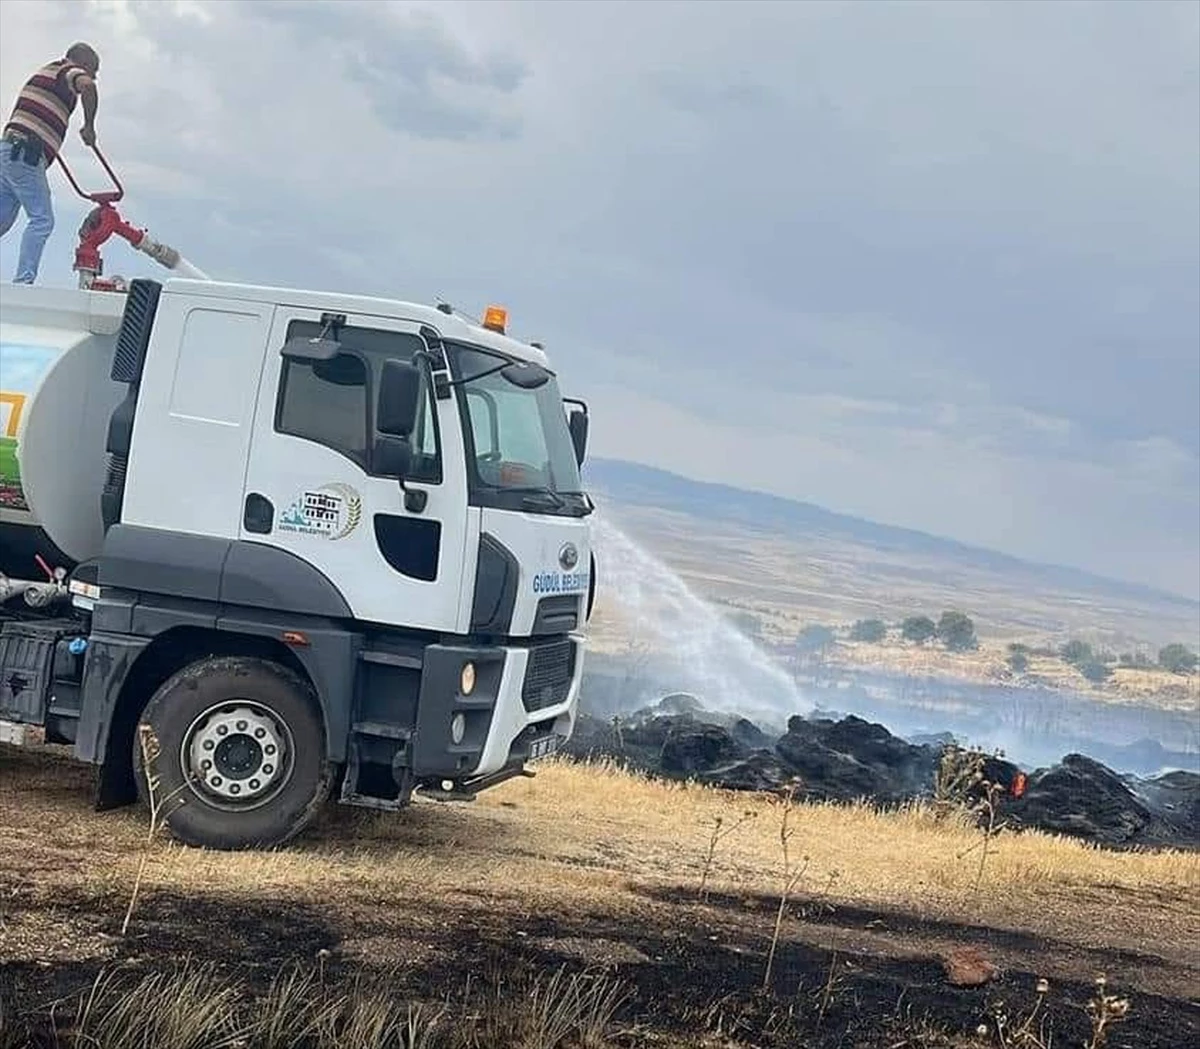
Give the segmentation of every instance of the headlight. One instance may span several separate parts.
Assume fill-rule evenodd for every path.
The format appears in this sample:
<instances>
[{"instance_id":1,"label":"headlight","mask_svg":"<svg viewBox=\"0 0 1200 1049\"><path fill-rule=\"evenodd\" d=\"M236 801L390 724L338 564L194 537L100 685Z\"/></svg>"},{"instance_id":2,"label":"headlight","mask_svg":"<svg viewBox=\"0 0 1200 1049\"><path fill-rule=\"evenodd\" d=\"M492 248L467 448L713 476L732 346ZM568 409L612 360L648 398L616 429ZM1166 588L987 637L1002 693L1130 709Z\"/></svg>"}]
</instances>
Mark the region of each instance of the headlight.
<instances>
[{"instance_id":1,"label":"headlight","mask_svg":"<svg viewBox=\"0 0 1200 1049\"><path fill-rule=\"evenodd\" d=\"M462 743L465 733L465 716L461 713L456 713L452 719L451 724L451 736L453 744L457 745Z\"/></svg>"},{"instance_id":2,"label":"headlight","mask_svg":"<svg viewBox=\"0 0 1200 1049\"><path fill-rule=\"evenodd\" d=\"M474 663L468 662L463 666L460 677L460 691L463 696L468 696L473 692L476 681L476 673Z\"/></svg>"}]
</instances>

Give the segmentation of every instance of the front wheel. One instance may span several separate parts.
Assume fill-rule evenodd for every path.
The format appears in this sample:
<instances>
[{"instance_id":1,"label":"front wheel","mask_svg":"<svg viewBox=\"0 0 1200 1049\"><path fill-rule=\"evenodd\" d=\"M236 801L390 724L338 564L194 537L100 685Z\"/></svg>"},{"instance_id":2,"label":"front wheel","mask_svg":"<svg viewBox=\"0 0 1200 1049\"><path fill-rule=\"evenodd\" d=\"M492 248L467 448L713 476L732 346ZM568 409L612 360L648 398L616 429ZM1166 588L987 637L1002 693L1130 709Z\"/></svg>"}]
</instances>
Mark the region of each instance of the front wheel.
<instances>
[{"instance_id":1,"label":"front wheel","mask_svg":"<svg viewBox=\"0 0 1200 1049\"><path fill-rule=\"evenodd\" d=\"M226 850L273 847L291 839L309 824L329 795L335 770L326 757L324 733L311 689L291 670L264 659L213 656L188 665L166 681L149 701L141 720L152 728L160 747L152 769L160 780L156 792L161 814L176 837L191 845ZM135 735L133 761L140 797L148 802L142 745Z\"/></svg>"}]
</instances>

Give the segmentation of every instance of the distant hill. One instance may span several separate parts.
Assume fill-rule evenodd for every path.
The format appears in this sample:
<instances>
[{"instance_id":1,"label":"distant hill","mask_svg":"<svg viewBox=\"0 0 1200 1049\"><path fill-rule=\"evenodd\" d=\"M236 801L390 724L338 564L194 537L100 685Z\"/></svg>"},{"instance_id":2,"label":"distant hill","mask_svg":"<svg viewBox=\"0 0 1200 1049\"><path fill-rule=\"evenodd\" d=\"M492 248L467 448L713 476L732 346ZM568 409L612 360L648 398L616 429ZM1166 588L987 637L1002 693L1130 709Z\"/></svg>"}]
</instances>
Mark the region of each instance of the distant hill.
<instances>
[{"instance_id":1,"label":"distant hill","mask_svg":"<svg viewBox=\"0 0 1200 1049\"><path fill-rule=\"evenodd\" d=\"M695 480L649 466L617 460L593 459L584 464L585 483L617 503L671 511L707 520L734 524L759 532L850 541L883 552L919 556L970 569L1023 578L1040 588L1090 592L1116 598L1167 605L1190 615L1200 613L1200 601L1150 587L1116 580L1071 567L1027 561L1001 552L910 529L875 522L825 509L816 505L756 491Z\"/></svg>"}]
</instances>

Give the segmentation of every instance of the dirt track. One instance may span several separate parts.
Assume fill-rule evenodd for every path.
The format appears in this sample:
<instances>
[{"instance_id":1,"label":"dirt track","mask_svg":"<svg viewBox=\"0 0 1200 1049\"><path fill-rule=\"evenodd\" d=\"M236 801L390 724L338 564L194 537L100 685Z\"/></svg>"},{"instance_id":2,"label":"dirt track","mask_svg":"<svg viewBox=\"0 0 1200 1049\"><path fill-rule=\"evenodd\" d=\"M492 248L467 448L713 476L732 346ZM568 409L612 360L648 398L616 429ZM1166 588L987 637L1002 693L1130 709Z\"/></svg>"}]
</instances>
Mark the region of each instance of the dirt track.
<instances>
[{"instance_id":1,"label":"dirt track","mask_svg":"<svg viewBox=\"0 0 1200 1049\"><path fill-rule=\"evenodd\" d=\"M89 811L90 771L55 756L0 747L0 994L13 1006L47 1038L50 1003L77 995L108 965L149 972L190 956L241 982L247 995L261 993L288 962L321 967L323 979L336 983L363 972L386 971L397 995L442 1002L502 975L506 987L559 967L608 971L629 991L616 1019L611 1045L871 1047L1001 1045L973 1034L999 1001L1016 1017L1033 1007L1038 979L1047 978L1055 1046L1084 1046L1092 1028L1085 1011L1096 973L1106 971L1111 989L1130 999L1130 1019L1115 1028L1108 1045L1171 1049L1200 1041L1198 924L1193 866L1174 871L1169 885L1078 884L1078 872L1033 894L997 900L986 923L978 924L931 884L924 904L919 883L894 903L848 898L825 882L805 882L787 909L769 991L760 989L778 902L768 869L753 871L749 842L714 870L716 891L699 901L695 843L631 847L658 826L637 807L661 788L637 782L626 789L613 774L554 768L530 783L501 788L485 803L463 809L424 804L385 820L332 810L317 832L276 856L201 854L160 843L128 936L119 936L142 827L132 812L97 815ZM964 944L981 948L1000 971L982 987L951 987L940 959ZM673 823L681 805L717 804L714 792L663 791L659 818ZM631 791L629 811L611 811L615 790ZM589 774L597 780L593 799L579 796ZM993 892L1000 893L1007 858L1000 857ZM803 846L818 863L819 835Z\"/></svg>"}]
</instances>

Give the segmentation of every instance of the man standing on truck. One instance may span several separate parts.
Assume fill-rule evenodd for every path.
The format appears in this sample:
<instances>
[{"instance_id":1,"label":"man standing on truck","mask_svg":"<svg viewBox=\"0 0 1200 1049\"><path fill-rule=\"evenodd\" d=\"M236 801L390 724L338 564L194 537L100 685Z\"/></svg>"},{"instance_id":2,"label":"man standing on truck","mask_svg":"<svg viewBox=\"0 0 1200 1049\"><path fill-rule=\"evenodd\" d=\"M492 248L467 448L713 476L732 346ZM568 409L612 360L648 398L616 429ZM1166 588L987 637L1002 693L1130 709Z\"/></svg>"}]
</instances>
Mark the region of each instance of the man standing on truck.
<instances>
[{"instance_id":1,"label":"man standing on truck","mask_svg":"<svg viewBox=\"0 0 1200 1049\"><path fill-rule=\"evenodd\" d=\"M0 141L0 238L14 225L19 209L24 208L28 220L21 241L14 283L34 284L44 247L55 225L47 170L60 150L78 96L83 100L84 123L79 133L86 145L93 146L96 140L94 121L97 105L96 79L100 63L98 53L87 43L75 43L64 56L41 67L26 82L18 96Z\"/></svg>"}]
</instances>

